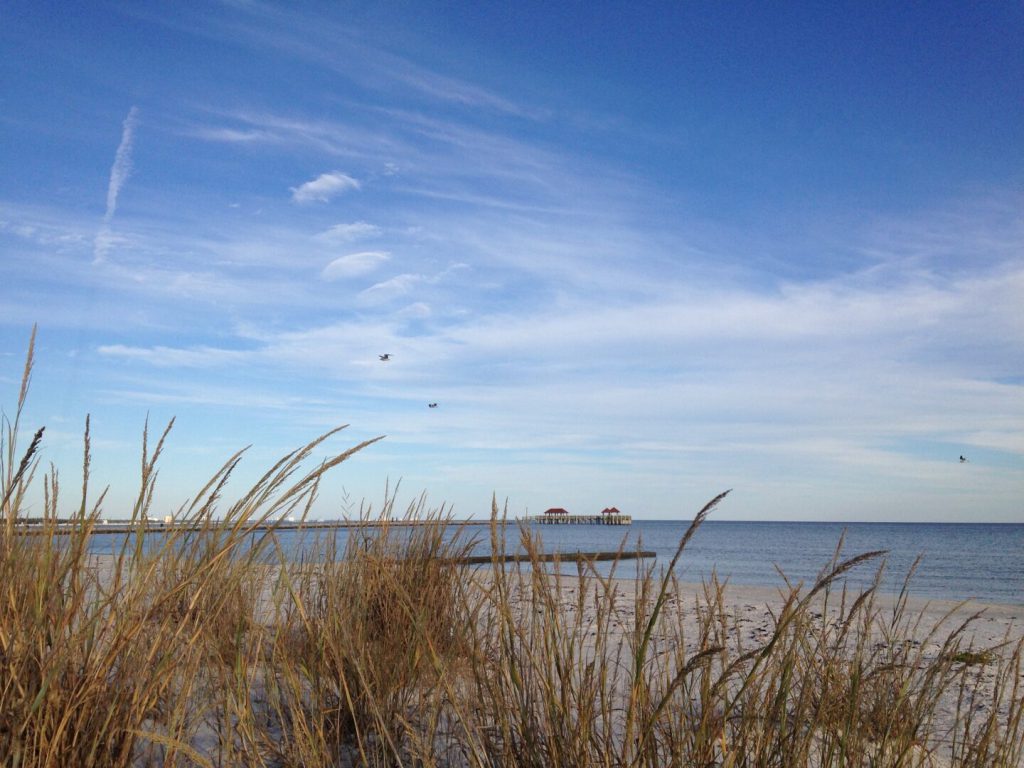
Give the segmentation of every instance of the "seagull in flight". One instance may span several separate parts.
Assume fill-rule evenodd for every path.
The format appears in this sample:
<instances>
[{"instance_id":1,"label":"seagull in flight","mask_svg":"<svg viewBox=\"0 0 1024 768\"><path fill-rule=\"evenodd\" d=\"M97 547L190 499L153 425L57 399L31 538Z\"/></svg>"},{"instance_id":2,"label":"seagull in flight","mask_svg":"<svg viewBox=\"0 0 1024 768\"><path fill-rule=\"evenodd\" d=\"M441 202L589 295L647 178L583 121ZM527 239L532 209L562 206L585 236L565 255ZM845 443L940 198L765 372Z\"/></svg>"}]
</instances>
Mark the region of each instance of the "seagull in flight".
<instances>
[{"instance_id":1,"label":"seagull in flight","mask_svg":"<svg viewBox=\"0 0 1024 768\"><path fill-rule=\"evenodd\" d=\"M429 403L428 406L430 408L436 408L438 407L438 403L434 402L433 403Z\"/></svg>"},{"instance_id":2,"label":"seagull in flight","mask_svg":"<svg viewBox=\"0 0 1024 768\"><path fill-rule=\"evenodd\" d=\"M390 354L392 353L387 353L383 354L380 354L379 357L380 361L382 361L386 362L390 360L392 355Z\"/></svg>"}]
</instances>

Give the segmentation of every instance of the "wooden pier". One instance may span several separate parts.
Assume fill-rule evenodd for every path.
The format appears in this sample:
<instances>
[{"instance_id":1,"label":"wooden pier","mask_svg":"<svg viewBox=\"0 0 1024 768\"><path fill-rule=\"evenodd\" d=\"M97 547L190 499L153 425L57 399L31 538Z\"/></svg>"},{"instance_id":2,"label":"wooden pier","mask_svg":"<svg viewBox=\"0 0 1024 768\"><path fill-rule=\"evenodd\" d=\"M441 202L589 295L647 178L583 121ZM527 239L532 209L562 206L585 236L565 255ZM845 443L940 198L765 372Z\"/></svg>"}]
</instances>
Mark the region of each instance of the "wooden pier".
<instances>
[{"instance_id":1,"label":"wooden pier","mask_svg":"<svg viewBox=\"0 0 1024 768\"><path fill-rule=\"evenodd\" d=\"M530 522L547 525L567 525L572 524L595 525L630 525L632 521L631 515L619 514L579 515L564 514L560 515L551 515L537 516L528 518Z\"/></svg>"},{"instance_id":2,"label":"wooden pier","mask_svg":"<svg viewBox=\"0 0 1024 768\"><path fill-rule=\"evenodd\" d=\"M305 531L372 528L377 527L408 527L438 525L438 521L409 519L367 520L268 520L243 526L245 533L269 531ZM179 520L149 520L140 521L114 520L92 522L88 525L91 534L169 533L179 531L195 532L220 529L225 521ZM516 522L534 522L547 525L630 525L633 517L623 514L575 515L564 514L516 518ZM80 530L81 521L65 519L44 523L37 521L17 521L13 531L20 535L66 535ZM490 518L446 520L445 525L455 528L463 526L490 526ZM507 521L499 520L498 525L504 525Z\"/></svg>"}]
</instances>

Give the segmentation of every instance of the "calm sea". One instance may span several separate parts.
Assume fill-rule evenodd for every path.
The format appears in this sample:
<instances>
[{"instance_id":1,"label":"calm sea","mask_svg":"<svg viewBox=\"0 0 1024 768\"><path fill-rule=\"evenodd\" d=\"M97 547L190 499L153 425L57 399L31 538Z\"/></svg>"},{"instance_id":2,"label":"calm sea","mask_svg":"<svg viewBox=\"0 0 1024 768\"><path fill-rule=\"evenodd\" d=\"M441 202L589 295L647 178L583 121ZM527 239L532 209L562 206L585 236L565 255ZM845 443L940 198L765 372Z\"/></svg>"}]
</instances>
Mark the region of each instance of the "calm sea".
<instances>
[{"instance_id":1,"label":"calm sea","mask_svg":"<svg viewBox=\"0 0 1024 768\"><path fill-rule=\"evenodd\" d=\"M923 557L911 581L912 595L945 599L975 599L987 602L1024 604L1024 524L970 524L763 522L706 521L685 549L676 571L682 580L700 582L714 572L736 584L775 586L783 584L776 567L792 581L813 582L843 539L843 558L874 550L888 550L883 590L898 592L916 557ZM614 549L626 536L627 546L657 552L656 566L667 566L689 522L635 521L624 535L624 528L583 525L532 525L532 529L542 535L545 549L592 551ZM852 575L852 584L865 584L873 577L876 566L866 565ZM624 576L632 566L626 563L619 566Z\"/></svg>"},{"instance_id":2,"label":"calm sea","mask_svg":"<svg viewBox=\"0 0 1024 768\"><path fill-rule=\"evenodd\" d=\"M683 581L701 582L713 573L738 585L783 586L780 570L793 582L811 583L831 559L842 537L844 558L875 550L887 550L883 591L898 592L916 557L923 558L911 582L911 595L941 599L973 599L985 602L1024 604L1024 524L973 524L754 522L708 521L700 528L687 547L676 569ZM529 525L528 530L541 537L544 551L615 551L622 543L628 551L639 548L656 552L656 559L641 561L658 569L666 567L690 522L636 521L630 526L570 525ZM475 553L486 554L490 548L488 528L468 525L459 535L476 539ZM866 585L873 577L879 561L859 568L848 576L850 586ZM91 549L109 552L123 536L97 536ZM286 551L297 552L302 548L295 532L277 534ZM519 527L511 525L507 536L509 552L519 548ZM617 576L634 577L637 563L624 562L618 565ZM611 564L597 563L598 570L607 576ZM348 533L342 529L336 533L341 547ZM575 565L562 565L565 572L575 572Z\"/></svg>"}]
</instances>

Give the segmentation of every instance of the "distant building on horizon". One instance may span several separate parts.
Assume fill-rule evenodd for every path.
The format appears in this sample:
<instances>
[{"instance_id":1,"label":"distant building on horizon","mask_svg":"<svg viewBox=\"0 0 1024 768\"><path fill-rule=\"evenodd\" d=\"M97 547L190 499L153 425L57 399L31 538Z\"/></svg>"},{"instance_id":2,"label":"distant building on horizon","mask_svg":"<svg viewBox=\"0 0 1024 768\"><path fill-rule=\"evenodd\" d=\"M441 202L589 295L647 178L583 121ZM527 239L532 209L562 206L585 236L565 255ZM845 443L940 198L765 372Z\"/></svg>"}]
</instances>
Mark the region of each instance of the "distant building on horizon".
<instances>
[{"instance_id":1,"label":"distant building on horizon","mask_svg":"<svg viewBox=\"0 0 1024 768\"><path fill-rule=\"evenodd\" d=\"M613 507L607 507L601 511L601 515L622 515L621 511L617 507L611 506Z\"/></svg>"},{"instance_id":2,"label":"distant building on horizon","mask_svg":"<svg viewBox=\"0 0 1024 768\"><path fill-rule=\"evenodd\" d=\"M548 508L543 514L546 516L563 516L569 514L567 510L563 508Z\"/></svg>"}]
</instances>

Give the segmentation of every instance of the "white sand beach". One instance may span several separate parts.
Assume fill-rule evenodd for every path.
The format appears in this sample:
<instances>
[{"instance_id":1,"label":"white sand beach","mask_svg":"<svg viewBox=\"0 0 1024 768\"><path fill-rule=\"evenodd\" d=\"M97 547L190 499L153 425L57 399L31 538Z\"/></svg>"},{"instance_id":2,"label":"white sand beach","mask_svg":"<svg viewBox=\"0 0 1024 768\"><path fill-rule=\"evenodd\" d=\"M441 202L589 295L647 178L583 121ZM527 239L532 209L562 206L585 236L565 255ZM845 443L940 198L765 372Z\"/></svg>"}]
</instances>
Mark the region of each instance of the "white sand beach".
<instances>
[{"instance_id":1,"label":"white sand beach","mask_svg":"<svg viewBox=\"0 0 1024 768\"><path fill-rule=\"evenodd\" d=\"M969 701L959 703L960 718L967 709L975 720L988 716L993 706L992 694L996 683L993 660L1008 657L1024 639L1024 605L926 599L909 595L902 607L899 620L906 633L892 633L909 640L910 647L899 651L925 665L950 652L943 644L954 632L958 638L955 648L970 669L971 690L968 694L954 686L945 691L934 711L932 752L919 751L912 765L940 767L950 765L949 754L958 715L958 696L966 696ZM721 617L726 622L728 641L745 650L757 649L770 639L788 594L788 588L729 584L724 588ZM701 627L708 610L707 585L695 583L677 583L665 604L675 617L681 617L688 654L700 651ZM615 579L606 583L616 594L617 620L610 625L623 641L633 628L637 582L631 579ZM886 646L886 629L900 609L897 595L879 593L876 598L873 637L874 650L882 654L889 650ZM833 591L827 605L819 594L810 605L810 615L823 623L833 621L839 612L841 596ZM569 617L576 611L580 580L573 576L560 576L564 610ZM678 642L677 633L670 637L655 637L655 643ZM1018 683L1024 686L1024 670L1017 668ZM589 590L594 593L598 584L588 578ZM592 621L597 617L592 609L583 621ZM847 608L858 596L853 593L847 597Z\"/></svg>"}]
</instances>

